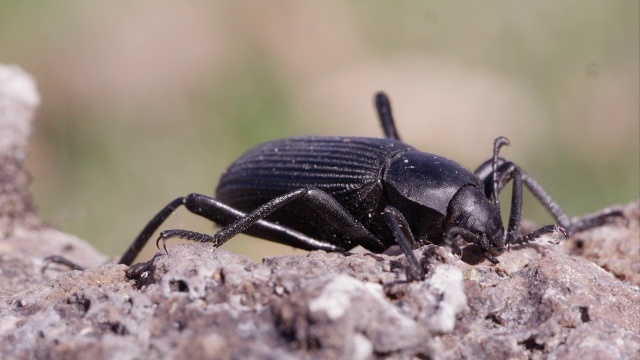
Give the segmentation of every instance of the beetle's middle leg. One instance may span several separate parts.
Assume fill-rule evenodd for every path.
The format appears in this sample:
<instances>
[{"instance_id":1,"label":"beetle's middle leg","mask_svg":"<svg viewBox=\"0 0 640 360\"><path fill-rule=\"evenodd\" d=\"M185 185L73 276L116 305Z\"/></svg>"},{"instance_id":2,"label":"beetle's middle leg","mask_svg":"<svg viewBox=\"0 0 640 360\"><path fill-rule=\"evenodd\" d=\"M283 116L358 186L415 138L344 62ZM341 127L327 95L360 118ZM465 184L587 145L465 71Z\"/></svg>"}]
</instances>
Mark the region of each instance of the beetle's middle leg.
<instances>
[{"instance_id":1,"label":"beetle's middle leg","mask_svg":"<svg viewBox=\"0 0 640 360\"><path fill-rule=\"evenodd\" d=\"M523 201L523 185L524 179L523 174L518 166L511 162L505 162L499 167L498 172L492 175L494 183L493 188L499 192L495 195L496 199L501 191L509 180L513 182L512 193L511 206L508 225L506 235L506 244L509 245L521 244L536 239L544 234L553 232L558 228L554 225L544 226L525 236L520 235ZM560 227L560 231L566 236L566 230ZM496 185L495 181L499 182Z\"/></svg>"}]
</instances>

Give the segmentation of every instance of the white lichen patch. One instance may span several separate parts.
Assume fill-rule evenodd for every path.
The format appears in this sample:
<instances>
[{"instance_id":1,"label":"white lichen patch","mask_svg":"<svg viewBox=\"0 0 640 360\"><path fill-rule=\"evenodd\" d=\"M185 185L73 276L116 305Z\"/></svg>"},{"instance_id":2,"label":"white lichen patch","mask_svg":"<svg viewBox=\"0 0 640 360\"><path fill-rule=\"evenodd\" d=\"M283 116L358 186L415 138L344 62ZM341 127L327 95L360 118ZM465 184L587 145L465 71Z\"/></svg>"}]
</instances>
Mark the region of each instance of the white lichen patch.
<instances>
[{"instance_id":1,"label":"white lichen patch","mask_svg":"<svg viewBox=\"0 0 640 360\"><path fill-rule=\"evenodd\" d=\"M463 281L463 275L460 269L449 265L441 265L436 268L432 277L427 281L433 290L441 294L441 300L435 313L430 318L428 322L429 326L432 330L446 333L453 331L455 324L457 314L468 309L467 298L464 292Z\"/></svg>"},{"instance_id":2,"label":"white lichen patch","mask_svg":"<svg viewBox=\"0 0 640 360\"><path fill-rule=\"evenodd\" d=\"M327 284L319 296L309 302L309 309L313 312L325 312L328 317L332 320L336 320L343 316L351 306L351 302L356 292L364 292L379 301L384 301L384 296L381 285L369 283L364 283L352 277L345 275L339 275Z\"/></svg>"}]
</instances>

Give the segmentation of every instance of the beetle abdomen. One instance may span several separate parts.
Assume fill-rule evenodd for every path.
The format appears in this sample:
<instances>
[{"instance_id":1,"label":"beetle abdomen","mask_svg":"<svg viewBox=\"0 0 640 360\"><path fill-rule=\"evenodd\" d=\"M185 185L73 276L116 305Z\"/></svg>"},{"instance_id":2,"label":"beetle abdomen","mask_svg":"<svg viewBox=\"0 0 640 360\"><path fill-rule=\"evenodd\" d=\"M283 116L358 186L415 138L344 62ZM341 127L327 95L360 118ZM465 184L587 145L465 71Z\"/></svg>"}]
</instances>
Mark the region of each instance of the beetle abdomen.
<instances>
[{"instance_id":1,"label":"beetle abdomen","mask_svg":"<svg viewBox=\"0 0 640 360\"><path fill-rule=\"evenodd\" d=\"M370 219L372 212L379 208L384 198L381 179L383 169L388 159L402 152L414 149L398 140L356 137L301 137L274 141L259 145L246 153L233 163L223 175L216 192L218 200L246 212L250 211L278 196L288 192L302 188L316 188L324 191L332 196L352 214L354 218L366 226ZM269 219L284 224L304 233L322 239L332 238L334 242L343 243L348 247L348 239L338 239L341 235L323 223L320 217L303 204L295 203L289 205L273 214Z\"/></svg>"},{"instance_id":2,"label":"beetle abdomen","mask_svg":"<svg viewBox=\"0 0 640 360\"><path fill-rule=\"evenodd\" d=\"M381 191L381 172L386 160L398 153L414 149L402 142L386 139L354 137L301 137L268 142L258 146L247 152L232 164L222 176L216 195L219 200L245 211L251 210L277 196L300 188L311 187L320 189L332 195L347 209L367 207L362 200L376 198L368 195L373 191Z\"/></svg>"}]
</instances>

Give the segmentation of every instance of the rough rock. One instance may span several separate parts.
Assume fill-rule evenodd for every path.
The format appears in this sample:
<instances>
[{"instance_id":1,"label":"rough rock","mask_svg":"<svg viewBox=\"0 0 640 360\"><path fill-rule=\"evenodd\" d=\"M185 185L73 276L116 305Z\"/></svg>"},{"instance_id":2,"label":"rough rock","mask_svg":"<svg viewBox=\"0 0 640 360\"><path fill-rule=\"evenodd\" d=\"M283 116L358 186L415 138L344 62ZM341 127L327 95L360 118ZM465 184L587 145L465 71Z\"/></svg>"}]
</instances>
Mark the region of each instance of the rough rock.
<instances>
[{"instance_id":1,"label":"rough rock","mask_svg":"<svg viewBox=\"0 0 640 360\"><path fill-rule=\"evenodd\" d=\"M622 226L613 232L607 227L598 228L591 231L577 234L565 243L565 250L570 254L584 257L594 262L620 279L628 281L640 286L640 237L639 222L633 219L640 219L640 202L636 202L629 205L626 209L627 226Z\"/></svg>"},{"instance_id":2,"label":"rough rock","mask_svg":"<svg viewBox=\"0 0 640 360\"><path fill-rule=\"evenodd\" d=\"M367 359L372 358L492 359L499 358L522 359L552 358L563 359L636 359L640 351L640 292L638 274L640 264L639 201L621 207L627 219L580 234L560 245L552 236L507 251L495 266L474 256L473 246L465 248L461 258L449 249L432 245L415 250L428 274L424 281L406 282L406 258L382 254L343 254L314 251L306 255L270 257L257 264L244 257L203 244L174 245L145 262L131 266L105 264L107 259L79 240L41 223L33 212L23 165L3 154L0 170L0 201L23 202L9 211L0 211L0 285L0 358L107 358L128 359L161 358ZM60 253L92 267L84 271L68 271L55 266L42 273L43 257ZM0 118L0 137L4 137L6 120ZM13 153L23 153L24 148L9 147ZM9 69L24 76L18 68Z\"/></svg>"},{"instance_id":3,"label":"rough rock","mask_svg":"<svg viewBox=\"0 0 640 360\"><path fill-rule=\"evenodd\" d=\"M42 261L46 256L54 254L66 254L85 265L95 266L108 260L106 256L101 254L85 242L72 235L66 234L41 221L34 212L34 204L28 188L30 177L24 167L29 136L32 128L32 122L40 102L40 98L33 80L30 76L17 66L8 66L0 64L0 272L0 295L10 295L43 285L43 281L53 279L53 274L41 274Z\"/></svg>"}]
</instances>

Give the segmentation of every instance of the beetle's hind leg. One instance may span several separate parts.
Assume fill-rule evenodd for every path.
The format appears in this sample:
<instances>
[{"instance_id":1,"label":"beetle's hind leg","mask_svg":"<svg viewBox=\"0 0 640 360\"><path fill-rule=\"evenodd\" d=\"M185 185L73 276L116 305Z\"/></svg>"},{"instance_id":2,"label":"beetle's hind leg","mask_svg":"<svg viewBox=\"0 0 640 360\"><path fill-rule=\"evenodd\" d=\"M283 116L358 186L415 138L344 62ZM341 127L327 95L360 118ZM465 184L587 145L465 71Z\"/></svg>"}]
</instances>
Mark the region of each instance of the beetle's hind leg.
<instances>
[{"instance_id":1,"label":"beetle's hind leg","mask_svg":"<svg viewBox=\"0 0 640 360\"><path fill-rule=\"evenodd\" d=\"M258 218L251 218L252 222L248 224L246 219L249 215L223 203L215 198L199 194L190 194L176 199L159 211L145 227L120 259L119 263L130 265L151 237L168 217L179 207L184 205L188 211L212 221L222 226L226 226L242 220L247 227L241 229L237 226L231 228L251 235L271 241L287 244L296 247L309 250L320 249L327 251L345 251L340 247L315 239L290 228ZM162 231L156 244L162 241L164 246L166 240L173 237L202 242L210 242L218 247L239 232L229 233L229 227L225 227L214 236L181 229L175 229Z\"/></svg>"},{"instance_id":2,"label":"beetle's hind leg","mask_svg":"<svg viewBox=\"0 0 640 360\"><path fill-rule=\"evenodd\" d=\"M153 234L172 213L180 206L188 202L188 196L175 199L158 212L149 222L134 241L125 252L118 262L121 264L130 265L137 256ZM52 263L64 265L68 267L72 270L84 270L84 268L65 258L60 256L50 256L44 259L45 265L43 271Z\"/></svg>"},{"instance_id":3,"label":"beetle's hind leg","mask_svg":"<svg viewBox=\"0 0 640 360\"><path fill-rule=\"evenodd\" d=\"M390 102L388 96L384 92L380 91L375 94L375 98L374 102L382 128L386 138L390 139L399 140L400 139L393 117Z\"/></svg>"},{"instance_id":4,"label":"beetle's hind leg","mask_svg":"<svg viewBox=\"0 0 640 360\"><path fill-rule=\"evenodd\" d=\"M321 190L313 188L302 188L277 197L239 218L234 222L220 230L213 236L216 242L222 244L239 233L245 232L250 234L253 227L267 217L279 209L294 201L300 201L316 211L321 218L329 225L334 227L347 237L354 240L354 245L361 245L366 248L375 251L384 251L384 245L348 212L337 200L327 193ZM306 249L328 249L328 251L346 251L341 247L317 240L317 246L307 246ZM288 242L283 243L295 246L302 247Z\"/></svg>"}]
</instances>

